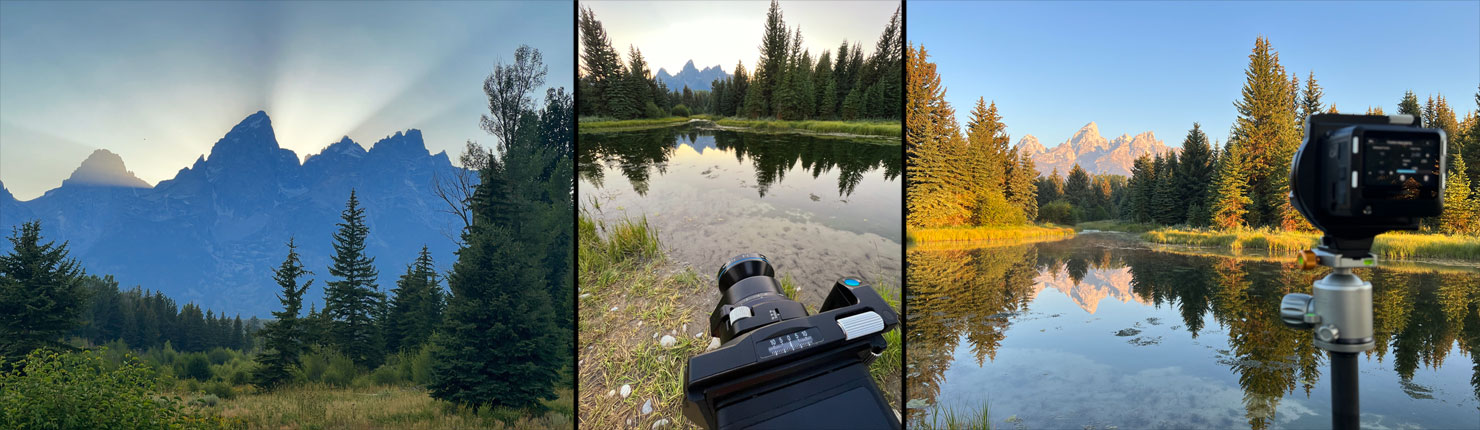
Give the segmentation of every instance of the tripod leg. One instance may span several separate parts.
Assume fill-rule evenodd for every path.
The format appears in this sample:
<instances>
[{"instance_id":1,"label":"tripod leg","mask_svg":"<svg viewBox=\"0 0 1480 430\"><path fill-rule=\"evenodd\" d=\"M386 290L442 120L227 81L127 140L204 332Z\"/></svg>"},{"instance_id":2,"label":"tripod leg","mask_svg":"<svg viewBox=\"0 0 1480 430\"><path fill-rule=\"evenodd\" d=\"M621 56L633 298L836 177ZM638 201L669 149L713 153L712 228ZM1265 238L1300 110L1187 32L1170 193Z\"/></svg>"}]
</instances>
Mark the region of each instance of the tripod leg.
<instances>
[{"instance_id":1,"label":"tripod leg","mask_svg":"<svg viewBox=\"0 0 1480 430\"><path fill-rule=\"evenodd\" d=\"M1357 353L1331 352L1332 421L1334 429L1356 429L1360 427L1359 415L1358 368Z\"/></svg>"}]
</instances>

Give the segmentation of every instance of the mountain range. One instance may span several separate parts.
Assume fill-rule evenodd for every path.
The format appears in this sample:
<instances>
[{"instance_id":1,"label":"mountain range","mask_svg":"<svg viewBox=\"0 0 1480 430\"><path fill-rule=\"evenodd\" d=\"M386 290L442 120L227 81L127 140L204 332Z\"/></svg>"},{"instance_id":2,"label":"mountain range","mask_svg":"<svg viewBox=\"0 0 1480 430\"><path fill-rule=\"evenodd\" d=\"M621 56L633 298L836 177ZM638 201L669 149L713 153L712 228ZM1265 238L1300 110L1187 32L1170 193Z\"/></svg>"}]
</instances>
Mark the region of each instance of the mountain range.
<instances>
[{"instance_id":1,"label":"mountain range","mask_svg":"<svg viewBox=\"0 0 1480 430\"><path fill-rule=\"evenodd\" d=\"M696 91L701 90L707 91L711 89L711 83L715 80L731 76L718 65L705 68L701 70L696 68L691 59L675 74L670 74L666 69L660 68L655 77L671 91L681 91L684 86Z\"/></svg>"},{"instance_id":2,"label":"mountain range","mask_svg":"<svg viewBox=\"0 0 1480 430\"><path fill-rule=\"evenodd\" d=\"M1023 136L1017 143L1018 150L1031 156L1040 175L1049 175L1055 170L1065 177L1076 163L1091 174L1112 174L1129 176L1134 160L1142 155L1152 155L1179 152L1180 148L1167 146L1149 131L1134 135L1124 134L1110 141L1100 135L1096 122L1090 122L1079 130L1067 141L1050 148L1045 147L1031 134Z\"/></svg>"},{"instance_id":3,"label":"mountain range","mask_svg":"<svg viewBox=\"0 0 1480 430\"><path fill-rule=\"evenodd\" d=\"M467 172L453 165L445 152L430 154L419 130L411 129L379 140L368 150L346 137L301 162L294 151L280 147L267 114L259 110L236 125L190 166L152 187L129 172L119 156L101 148L90 155L62 185L30 201L19 201L0 183L0 226L7 230L29 220L41 220L43 240L67 241L70 253L89 273L114 276L125 289L136 285L162 292L181 303L193 302L218 312L264 317L281 307L272 273L286 255L288 238L294 238L310 279L317 279L304 300L321 305L332 250L332 234L353 188L365 211L368 228L367 253L375 259L380 291L388 292L425 244L442 270L452 267L461 220L448 212L433 190L434 179ZM0 243L0 252L9 252L10 243Z\"/></svg>"}]
</instances>

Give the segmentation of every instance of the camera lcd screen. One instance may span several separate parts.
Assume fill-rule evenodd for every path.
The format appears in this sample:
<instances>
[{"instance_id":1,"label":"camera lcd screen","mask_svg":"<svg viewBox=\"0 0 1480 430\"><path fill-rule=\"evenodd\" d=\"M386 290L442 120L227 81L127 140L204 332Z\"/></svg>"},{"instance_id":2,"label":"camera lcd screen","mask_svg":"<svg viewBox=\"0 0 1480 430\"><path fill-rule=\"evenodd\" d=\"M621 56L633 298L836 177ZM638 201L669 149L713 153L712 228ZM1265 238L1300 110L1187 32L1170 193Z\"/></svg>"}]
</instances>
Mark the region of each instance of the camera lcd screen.
<instances>
[{"instance_id":1,"label":"camera lcd screen","mask_svg":"<svg viewBox=\"0 0 1480 430\"><path fill-rule=\"evenodd\" d=\"M1440 149L1436 135L1423 133L1379 132L1373 131L1359 137L1359 152L1362 162L1360 174L1361 182L1352 184L1360 187L1363 198L1370 200L1420 200L1437 198L1441 179L1439 168Z\"/></svg>"}]
</instances>

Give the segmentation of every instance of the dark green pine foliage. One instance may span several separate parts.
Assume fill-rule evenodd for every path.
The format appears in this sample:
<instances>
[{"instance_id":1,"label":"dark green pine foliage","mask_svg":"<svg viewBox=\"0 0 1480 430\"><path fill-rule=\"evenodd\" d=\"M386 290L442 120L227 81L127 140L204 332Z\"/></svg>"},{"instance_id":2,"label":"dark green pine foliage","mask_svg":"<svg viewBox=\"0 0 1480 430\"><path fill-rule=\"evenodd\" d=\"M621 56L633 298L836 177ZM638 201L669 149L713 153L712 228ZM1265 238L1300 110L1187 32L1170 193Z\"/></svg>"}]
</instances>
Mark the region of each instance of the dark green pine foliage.
<instances>
[{"instance_id":1,"label":"dark green pine foliage","mask_svg":"<svg viewBox=\"0 0 1480 430\"><path fill-rule=\"evenodd\" d=\"M1183 220L1190 225L1201 226L1208 216L1206 205L1208 190L1211 186L1214 167L1212 149L1205 134L1200 128L1200 124L1194 122L1194 127L1188 133L1182 144L1182 149L1176 181L1180 190L1178 194L1179 201L1186 206L1186 215ZM1320 112L1318 98L1313 112ZM1314 84L1313 79L1310 84Z\"/></svg>"},{"instance_id":2,"label":"dark green pine foliage","mask_svg":"<svg viewBox=\"0 0 1480 430\"><path fill-rule=\"evenodd\" d=\"M328 274L338 279L326 282L324 313L330 322L329 332L331 343L358 365L372 368L378 365L383 355L376 316L380 314L384 296L378 289L376 282L378 275L373 258L365 254L368 231L364 218L364 209L360 207L356 193L352 190L346 208L341 214L342 222L335 224L340 228L334 235L334 252Z\"/></svg>"},{"instance_id":3,"label":"dark green pine foliage","mask_svg":"<svg viewBox=\"0 0 1480 430\"><path fill-rule=\"evenodd\" d=\"M1326 110L1321 100L1323 93L1321 88L1317 82L1312 71L1309 75L1304 87L1301 100L1301 119L1296 123L1301 126L1303 132L1304 120L1311 115L1324 112Z\"/></svg>"},{"instance_id":4,"label":"dark green pine foliage","mask_svg":"<svg viewBox=\"0 0 1480 430\"><path fill-rule=\"evenodd\" d=\"M726 110L720 113L726 116L743 116L746 102L746 98L750 87L750 80L743 63L737 62L732 80L732 85L727 89L728 93L729 102Z\"/></svg>"},{"instance_id":5,"label":"dark green pine foliage","mask_svg":"<svg viewBox=\"0 0 1480 430\"><path fill-rule=\"evenodd\" d=\"M1151 205L1156 183L1156 166L1150 155L1144 153L1134 161L1131 170L1132 175L1128 181L1128 200L1125 214L1131 220L1137 222L1151 222L1153 213Z\"/></svg>"},{"instance_id":6,"label":"dark green pine foliage","mask_svg":"<svg viewBox=\"0 0 1480 430\"><path fill-rule=\"evenodd\" d=\"M387 351L412 350L420 347L441 323L444 300L439 279L432 259L426 246L424 246L416 261L407 267L407 271L398 279L387 322L386 347Z\"/></svg>"},{"instance_id":7,"label":"dark green pine foliage","mask_svg":"<svg viewBox=\"0 0 1480 430\"><path fill-rule=\"evenodd\" d=\"M67 244L41 243L41 226L38 220L23 223L8 239L13 247L10 253L0 257L0 323L0 370L6 370L11 362L22 359L32 350L43 347L68 348L59 340L79 323L79 316L85 305L86 293L82 287L83 271L74 259L69 258Z\"/></svg>"},{"instance_id":8,"label":"dark green pine foliage","mask_svg":"<svg viewBox=\"0 0 1480 430\"><path fill-rule=\"evenodd\" d=\"M1151 204L1153 212L1152 219L1159 223L1168 225L1182 223L1186 217L1186 202L1181 200L1180 195L1181 188L1176 173L1179 169L1179 160L1176 153L1169 153L1165 157L1157 157L1155 186Z\"/></svg>"},{"instance_id":9,"label":"dark green pine foliage","mask_svg":"<svg viewBox=\"0 0 1480 430\"><path fill-rule=\"evenodd\" d=\"M786 73L786 64L790 53L791 35L785 24L779 4L776 0L772 0L767 14L760 52L760 57L756 65L755 78L751 84L758 99L747 101L746 114L752 117L773 117L776 103L776 93Z\"/></svg>"},{"instance_id":10,"label":"dark green pine foliage","mask_svg":"<svg viewBox=\"0 0 1480 430\"><path fill-rule=\"evenodd\" d=\"M831 51L824 50L819 57L817 64L813 72L813 83L815 107L814 117L823 120L831 119L834 112L835 98L834 100L835 85L833 81Z\"/></svg>"},{"instance_id":11,"label":"dark green pine foliage","mask_svg":"<svg viewBox=\"0 0 1480 430\"><path fill-rule=\"evenodd\" d=\"M1091 188L1090 178L1086 171L1076 163L1072 167L1064 186L1064 194L1071 204L1080 208L1085 208L1090 206L1093 202L1093 192Z\"/></svg>"},{"instance_id":12,"label":"dark green pine foliage","mask_svg":"<svg viewBox=\"0 0 1480 430\"><path fill-rule=\"evenodd\" d=\"M554 398L554 385L568 357L570 325L563 327L552 303L553 284L570 281L570 262L560 265L561 279L549 279L548 246L565 247L561 258L571 257L571 238L557 233L573 224L570 200L572 182L569 131L541 131L542 125L563 121L541 121L531 102L519 101L524 108L515 120L522 124L514 141L499 139L496 155L481 172L471 203L474 222L463 234L463 244L448 280L450 292L441 330L432 338L433 382L428 386L432 397L466 405L542 409L539 400ZM559 105L560 115L570 115L569 98L556 96L548 104ZM506 75L530 65L496 65L494 76ZM525 82L510 82L530 88L544 84L542 75ZM505 96L527 100L527 95L510 90ZM545 137L567 141L544 141Z\"/></svg>"},{"instance_id":13,"label":"dark green pine foliage","mask_svg":"<svg viewBox=\"0 0 1480 430\"><path fill-rule=\"evenodd\" d=\"M1405 93L1399 104L1398 114L1412 115L1416 118L1422 118L1423 116L1422 108L1415 94L1411 90L1405 91Z\"/></svg>"},{"instance_id":14,"label":"dark green pine foliage","mask_svg":"<svg viewBox=\"0 0 1480 430\"><path fill-rule=\"evenodd\" d=\"M310 273L302 265L293 240L288 241L288 255L274 274L274 278L283 291L277 296L284 307L282 311L272 313L277 320L267 323L258 335L262 340L263 351L256 359L258 366L254 374L255 384L264 388L273 388L279 386L290 378L294 367L298 366L298 358L305 348L306 328L299 318L302 302L302 297L313 281L309 280L300 286L297 279ZM240 328L241 322L239 316L235 324Z\"/></svg>"}]
</instances>

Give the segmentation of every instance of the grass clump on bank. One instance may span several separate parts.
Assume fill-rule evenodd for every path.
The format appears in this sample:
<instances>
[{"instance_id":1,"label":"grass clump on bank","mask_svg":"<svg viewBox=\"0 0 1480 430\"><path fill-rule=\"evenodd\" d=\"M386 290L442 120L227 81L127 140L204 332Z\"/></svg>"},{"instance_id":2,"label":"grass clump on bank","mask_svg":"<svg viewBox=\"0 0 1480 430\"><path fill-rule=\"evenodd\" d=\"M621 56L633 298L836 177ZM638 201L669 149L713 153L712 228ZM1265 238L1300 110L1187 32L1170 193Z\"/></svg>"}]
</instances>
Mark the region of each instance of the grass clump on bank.
<instances>
[{"instance_id":1,"label":"grass clump on bank","mask_svg":"<svg viewBox=\"0 0 1480 430\"><path fill-rule=\"evenodd\" d=\"M1143 234L1141 239L1155 243L1218 247L1238 251L1249 249L1265 250L1271 253L1288 253L1311 248L1318 244L1321 234L1317 232L1295 232L1261 229L1220 230L1177 228L1170 227L1149 231ZM1377 236L1373 244L1373 253L1383 259L1447 259L1480 260L1480 236L1393 232Z\"/></svg>"},{"instance_id":2,"label":"grass clump on bank","mask_svg":"<svg viewBox=\"0 0 1480 430\"><path fill-rule=\"evenodd\" d=\"M237 428L256 429L304 428L383 428L416 429L471 428L507 429L558 429L573 427L572 392L569 388L557 390L558 399L541 402L550 410L538 417L531 417L526 410L503 408L472 408L430 398L424 388L413 386L381 386L357 388L338 387L322 384L291 386L273 391L243 395L231 400L202 404L201 411L243 424Z\"/></svg>"},{"instance_id":3,"label":"grass clump on bank","mask_svg":"<svg viewBox=\"0 0 1480 430\"><path fill-rule=\"evenodd\" d=\"M623 120L601 117L583 117L579 119L578 132L591 132L625 131L672 126L683 124L689 122L691 118L674 116L665 118L648 118Z\"/></svg>"},{"instance_id":4,"label":"grass clump on bank","mask_svg":"<svg viewBox=\"0 0 1480 430\"><path fill-rule=\"evenodd\" d=\"M650 428L659 420L666 420L672 428L694 428L681 414L683 370L688 358L704 352L710 343L704 304L713 300L716 294L691 270L680 270L668 261L656 234L645 218L608 223L596 220L584 213L578 219L579 322L578 343L580 361L578 375L580 383L579 414L583 427L600 428ZM641 413L644 403L649 405L651 413ZM664 336L671 336L671 343L665 346ZM622 395L623 387L627 387L628 395Z\"/></svg>"},{"instance_id":5,"label":"grass clump on bank","mask_svg":"<svg viewBox=\"0 0 1480 430\"><path fill-rule=\"evenodd\" d=\"M984 403L979 410L967 410L959 411L955 408L951 407L942 408L938 405L931 407L926 416L914 423L909 427L927 430L990 430L994 428L991 421L988 405ZM1015 417L1008 420L1015 420Z\"/></svg>"},{"instance_id":6,"label":"grass clump on bank","mask_svg":"<svg viewBox=\"0 0 1480 430\"><path fill-rule=\"evenodd\" d=\"M1075 234L1075 230L1071 228L1052 225L1045 225L1026 224L1024 225L932 228L918 228L908 230L907 238L910 243L951 242L996 241L1016 241L1036 239L1070 237Z\"/></svg>"},{"instance_id":7,"label":"grass clump on bank","mask_svg":"<svg viewBox=\"0 0 1480 430\"><path fill-rule=\"evenodd\" d=\"M1101 231L1111 231L1131 233L1143 233L1161 228L1162 226L1156 224L1131 222L1118 220L1098 220L1078 223L1075 227L1076 231L1096 230Z\"/></svg>"},{"instance_id":8,"label":"grass clump on bank","mask_svg":"<svg viewBox=\"0 0 1480 430\"><path fill-rule=\"evenodd\" d=\"M871 136L902 137L902 123L895 121L820 121L816 120L794 121L759 119L748 119L724 118L713 121L718 125L730 127L741 127L759 130L776 131L798 130L819 133L836 133Z\"/></svg>"}]
</instances>

